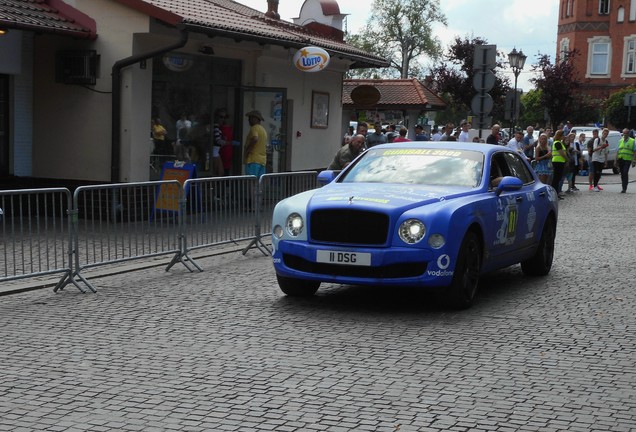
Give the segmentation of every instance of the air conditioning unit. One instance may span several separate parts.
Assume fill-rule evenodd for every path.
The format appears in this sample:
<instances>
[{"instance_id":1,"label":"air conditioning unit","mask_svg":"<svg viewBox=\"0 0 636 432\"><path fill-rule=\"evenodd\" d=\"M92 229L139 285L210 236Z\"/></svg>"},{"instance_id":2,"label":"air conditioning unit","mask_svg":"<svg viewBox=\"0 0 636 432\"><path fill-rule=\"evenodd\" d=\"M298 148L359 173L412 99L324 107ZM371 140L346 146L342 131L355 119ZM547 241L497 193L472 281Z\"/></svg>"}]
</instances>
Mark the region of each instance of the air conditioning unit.
<instances>
[{"instance_id":1,"label":"air conditioning unit","mask_svg":"<svg viewBox=\"0 0 636 432\"><path fill-rule=\"evenodd\" d=\"M96 85L98 63L99 57L95 50L67 50L56 52L56 82L65 84L84 85Z\"/></svg>"}]
</instances>

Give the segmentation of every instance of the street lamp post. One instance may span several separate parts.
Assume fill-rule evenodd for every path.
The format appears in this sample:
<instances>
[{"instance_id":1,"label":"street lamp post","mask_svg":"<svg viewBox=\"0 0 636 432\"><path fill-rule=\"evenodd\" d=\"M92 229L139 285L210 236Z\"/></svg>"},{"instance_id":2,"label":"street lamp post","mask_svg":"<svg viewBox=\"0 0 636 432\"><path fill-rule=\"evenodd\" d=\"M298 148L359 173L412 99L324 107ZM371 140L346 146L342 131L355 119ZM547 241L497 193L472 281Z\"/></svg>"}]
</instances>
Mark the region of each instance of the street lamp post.
<instances>
[{"instance_id":1,"label":"street lamp post","mask_svg":"<svg viewBox=\"0 0 636 432\"><path fill-rule=\"evenodd\" d=\"M521 49L518 53L515 47L508 55L509 63L515 77L514 86L513 105L511 111L511 116L512 122L510 132L510 136L513 136L516 121L517 107L517 85L518 77L521 71L524 67L527 56L523 54L523 52Z\"/></svg>"}]
</instances>

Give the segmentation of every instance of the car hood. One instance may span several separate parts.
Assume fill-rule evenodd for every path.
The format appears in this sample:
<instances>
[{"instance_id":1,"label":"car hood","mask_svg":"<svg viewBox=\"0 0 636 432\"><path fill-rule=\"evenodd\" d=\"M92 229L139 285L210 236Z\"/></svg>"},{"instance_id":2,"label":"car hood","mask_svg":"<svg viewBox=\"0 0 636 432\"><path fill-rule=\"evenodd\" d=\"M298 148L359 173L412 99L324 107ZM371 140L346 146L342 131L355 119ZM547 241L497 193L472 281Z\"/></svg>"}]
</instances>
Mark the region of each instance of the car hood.
<instances>
[{"instance_id":1,"label":"car hood","mask_svg":"<svg viewBox=\"0 0 636 432\"><path fill-rule=\"evenodd\" d=\"M399 208L405 210L415 207L447 200L466 195L477 190L463 187L441 187L414 185L374 183L333 183L315 191L308 203L311 209L346 206L354 206L358 209L372 208L376 210L384 209L390 211Z\"/></svg>"}]
</instances>

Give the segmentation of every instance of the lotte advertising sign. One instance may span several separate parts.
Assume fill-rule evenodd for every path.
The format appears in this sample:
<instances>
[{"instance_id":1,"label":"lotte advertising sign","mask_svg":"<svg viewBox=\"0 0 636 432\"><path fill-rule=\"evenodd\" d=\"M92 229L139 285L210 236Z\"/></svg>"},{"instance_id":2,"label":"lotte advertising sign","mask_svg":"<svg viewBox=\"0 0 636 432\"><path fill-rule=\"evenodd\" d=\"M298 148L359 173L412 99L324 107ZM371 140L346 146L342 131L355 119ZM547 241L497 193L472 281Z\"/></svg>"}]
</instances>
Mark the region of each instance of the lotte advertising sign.
<instances>
[{"instance_id":1,"label":"lotte advertising sign","mask_svg":"<svg viewBox=\"0 0 636 432\"><path fill-rule=\"evenodd\" d=\"M293 65L299 70L305 72L318 72L326 68L330 61L330 56L324 49L316 47L309 46L300 49L293 55Z\"/></svg>"}]
</instances>

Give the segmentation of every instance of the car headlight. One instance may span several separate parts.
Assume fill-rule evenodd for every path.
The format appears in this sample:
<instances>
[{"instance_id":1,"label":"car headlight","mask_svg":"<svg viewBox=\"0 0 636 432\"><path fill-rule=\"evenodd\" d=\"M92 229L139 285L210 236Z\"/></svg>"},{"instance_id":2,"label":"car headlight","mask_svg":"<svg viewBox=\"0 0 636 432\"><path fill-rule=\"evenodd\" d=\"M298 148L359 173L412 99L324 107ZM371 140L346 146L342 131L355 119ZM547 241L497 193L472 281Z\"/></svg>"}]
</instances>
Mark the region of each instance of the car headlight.
<instances>
[{"instance_id":1,"label":"car headlight","mask_svg":"<svg viewBox=\"0 0 636 432\"><path fill-rule=\"evenodd\" d=\"M287 231L292 237L296 237L302 233L304 226L304 222L302 217L297 213L291 213L287 218L286 223L286 227Z\"/></svg>"},{"instance_id":2,"label":"car headlight","mask_svg":"<svg viewBox=\"0 0 636 432\"><path fill-rule=\"evenodd\" d=\"M408 244L414 244L419 242L425 236L426 232L426 228L424 224L420 221L416 219L408 219L401 224L399 228L399 236L401 240Z\"/></svg>"},{"instance_id":3,"label":"car headlight","mask_svg":"<svg viewBox=\"0 0 636 432\"><path fill-rule=\"evenodd\" d=\"M439 249L445 245L445 239L443 235L439 234L432 234L429 238L428 242L429 246L430 246L435 249Z\"/></svg>"}]
</instances>

